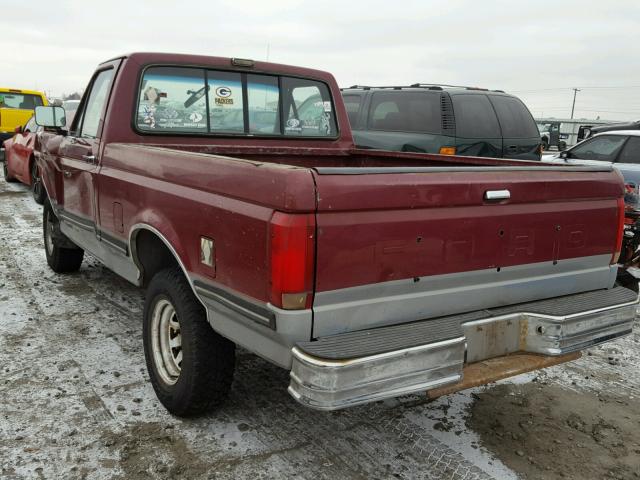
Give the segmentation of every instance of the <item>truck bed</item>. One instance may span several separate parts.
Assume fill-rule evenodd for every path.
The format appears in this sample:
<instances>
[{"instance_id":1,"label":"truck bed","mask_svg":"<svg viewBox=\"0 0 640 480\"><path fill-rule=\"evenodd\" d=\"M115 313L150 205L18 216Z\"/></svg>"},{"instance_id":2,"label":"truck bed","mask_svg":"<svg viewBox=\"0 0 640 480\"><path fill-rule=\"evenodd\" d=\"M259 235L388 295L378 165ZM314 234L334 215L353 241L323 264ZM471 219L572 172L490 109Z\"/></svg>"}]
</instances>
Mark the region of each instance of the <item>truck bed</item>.
<instances>
[{"instance_id":1,"label":"truck bed","mask_svg":"<svg viewBox=\"0 0 640 480\"><path fill-rule=\"evenodd\" d=\"M317 337L502 306L612 287L617 271L613 257L616 247L622 186L618 174L609 167L568 167L537 162L418 154L403 154L356 150L348 154L322 154L316 149L197 147L186 145L110 145L107 152L111 158L153 157L149 162L174 184L190 183L191 187L221 195L232 195L244 201L292 213L315 212L316 242L312 337ZM267 223L255 225L256 245L267 243ZM180 164L199 165L200 175L187 177L181 174ZM254 252L250 254L258 264L256 272L268 271L267 259ZM508 192L509 198L490 200L487 192ZM223 257L217 273L219 279L226 279ZM267 299L269 295L243 291L252 296Z\"/></svg>"}]
</instances>

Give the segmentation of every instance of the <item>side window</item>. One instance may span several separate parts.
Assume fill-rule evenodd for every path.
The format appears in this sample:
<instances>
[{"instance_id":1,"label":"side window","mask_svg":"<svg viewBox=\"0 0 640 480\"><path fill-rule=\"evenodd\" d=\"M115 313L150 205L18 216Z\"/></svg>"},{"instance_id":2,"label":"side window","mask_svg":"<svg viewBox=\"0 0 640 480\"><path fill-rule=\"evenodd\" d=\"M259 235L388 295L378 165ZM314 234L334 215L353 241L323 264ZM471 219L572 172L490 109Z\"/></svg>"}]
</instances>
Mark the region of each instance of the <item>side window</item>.
<instances>
[{"instance_id":1,"label":"side window","mask_svg":"<svg viewBox=\"0 0 640 480\"><path fill-rule=\"evenodd\" d=\"M241 75L238 73L207 70L207 76L209 111L209 122L211 132L220 133L244 133L244 118L242 84ZM197 107L206 108L206 105L200 105Z\"/></svg>"},{"instance_id":2,"label":"side window","mask_svg":"<svg viewBox=\"0 0 640 480\"><path fill-rule=\"evenodd\" d=\"M482 139L491 138L497 138L501 137L501 133L495 113L488 99L485 95L473 94L460 94L458 95L452 95L452 100L456 122L456 133L457 137Z\"/></svg>"},{"instance_id":3,"label":"side window","mask_svg":"<svg viewBox=\"0 0 640 480\"><path fill-rule=\"evenodd\" d=\"M258 134L280 134L279 97L278 77L263 75L258 75L248 74L247 80L248 115L249 133Z\"/></svg>"},{"instance_id":4,"label":"side window","mask_svg":"<svg viewBox=\"0 0 640 480\"><path fill-rule=\"evenodd\" d=\"M97 137L101 117L107 98L110 89L111 81L113 74L113 69L109 69L101 72L97 75L92 85L83 113L82 123L80 129L80 136L84 137L93 138Z\"/></svg>"},{"instance_id":5,"label":"side window","mask_svg":"<svg viewBox=\"0 0 640 480\"><path fill-rule=\"evenodd\" d=\"M362 95L343 95L343 98L347 112L349 121L352 127L356 124L361 103Z\"/></svg>"},{"instance_id":6,"label":"side window","mask_svg":"<svg viewBox=\"0 0 640 480\"><path fill-rule=\"evenodd\" d=\"M205 87L204 70L192 68L172 67L152 67L145 70L142 81L137 113L136 124L139 130L173 132L207 132L207 85Z\"/></svg>"},{"instance_id":7,"label":"side window","mask_svg":"<svg viewBox=\"0 0 640 480\"><path fill-rule=\"evenodd\" d=\"M617 161L619 163L636 164L640 164L640 137L631 136L626 143Z\"/></svg>"},{"instance_id":8,"label":"side window","mask_svg":"<svg viewBox=\"0 0 640 480\"><path fill-rule=\"evenodd\" d=\"M337 133L337 128L334 115L333 106L327 86L320 82L290 77L282 77L281 81L283 93L284 125L284 135L292 136L336 137Z\"/></svg>"},{"instance_id":9,"label":"side window","mask_svg":"<svg viewBox=\"0 0 640 480\"><path fill-rule=\"evenodd\" d=\"M370 129L380 130L427 133L440 134L441 128L440 94L422 92L400 91L389 92L374 92L369 112L368 125Z\"/></svg>"},{"instance_id":10,"label":"side window","mask_svg":"<svg viewBox=\"0 0 640 480\"><path fill-rule=\"evenodd\" d=\"M491 96L490 99L497 113L503 136L509 138L525 138L538 137L539 133L534 121L529 111L523 103L518 99L514 97L502 96Z\"/></svg>"},{"instance_id":11,"label":"side window","mask_svg":"<svg viewBox=\"0 0 640 480\"><path fill-rule=\"evenodd\" d=\"M604 136L595 137L580 144L570 150L572 158L588 160L613 161L627 137L620 135L608 135Z\"/></svg>"}]
</instances>

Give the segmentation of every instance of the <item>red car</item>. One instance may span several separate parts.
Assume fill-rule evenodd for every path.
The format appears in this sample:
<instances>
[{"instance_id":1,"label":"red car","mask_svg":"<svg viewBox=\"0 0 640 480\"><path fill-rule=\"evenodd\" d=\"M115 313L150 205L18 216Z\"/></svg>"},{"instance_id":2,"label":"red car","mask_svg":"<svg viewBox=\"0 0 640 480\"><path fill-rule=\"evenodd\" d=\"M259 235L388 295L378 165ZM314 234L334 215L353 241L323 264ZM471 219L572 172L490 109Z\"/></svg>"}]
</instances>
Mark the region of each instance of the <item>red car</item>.
<instances>
[{"instance_id":1,"label":"red car","mask_svg":"<svg viewBox=\"0 0 640 480\"><path fill-rule=\"evenodd\" d=\"M5 150L4 177L7 182L12 182L17 180L31 187L34 199L37 203L42 204L44 200L45 195L40 178L39 169L35 160L38 150L37 146L39 142L37 132L41 129L35 122L35 117L31 117L29 121L22 127L16 127L16 135L4 142Z\"/></svg>"},{"instance_id":2,"label":"red car","mask_svg":"<svg viewBox=\"0 0 640 480\"><path fill-rule=\"evenodd\" d=\"M31 187L34 199L37 203L42 204L46 195L40 179L40 172L35 159L39 152L39 145L38 132L43 130L35 123L35 118L33 115L24 126L16 128L16 135L4 142L5 150L4 177L7 182L19 181ZM79 101L73 100L63 102L66 116L66 125L70 125L77 110Z\"/></svg>"}]
</instances>

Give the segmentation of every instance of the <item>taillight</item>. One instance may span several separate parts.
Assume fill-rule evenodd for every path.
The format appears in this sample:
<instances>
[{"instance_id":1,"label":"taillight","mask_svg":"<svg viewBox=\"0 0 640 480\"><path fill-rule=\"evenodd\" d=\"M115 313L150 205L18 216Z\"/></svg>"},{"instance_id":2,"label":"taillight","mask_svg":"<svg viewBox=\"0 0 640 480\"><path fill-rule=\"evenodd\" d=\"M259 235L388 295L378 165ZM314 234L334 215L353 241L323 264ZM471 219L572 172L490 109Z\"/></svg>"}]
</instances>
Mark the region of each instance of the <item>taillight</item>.
<instances>
[{"instance_id":1,"label":"taillight","mask_svg":"<svg viewBox=\"0 0 640 480\"><path fill-rule=\"evenodd\" d=\"M444 155L455 155L456 153L456 147L450 146L444 146L439 148L439 154Z\"/></svg>"},{"instance_id":2,"label":"taillight","mask_svg":"<svg viewBox=\"0 0 640 480\"><path fill-rule=\"evenodd\" d=\"M280 308L292 310L310 308L313 300L313 285L315 246L315 218L313 214L290 214L279 212L274 212L270 224L271 303Z\"/></svg>"},{"instance_id":3,"label":"taillight","mask_svg":"<svg viewBox=\"0 0 640 480\"><path fill-rule=\"evenodd\" d=\"M620 257L624 232L625 216L625 204L623 198L618 198L617 203L617 224L616 249L613 255L611 260L611 264L617 264Z\"/></svg>"}]
</instances>

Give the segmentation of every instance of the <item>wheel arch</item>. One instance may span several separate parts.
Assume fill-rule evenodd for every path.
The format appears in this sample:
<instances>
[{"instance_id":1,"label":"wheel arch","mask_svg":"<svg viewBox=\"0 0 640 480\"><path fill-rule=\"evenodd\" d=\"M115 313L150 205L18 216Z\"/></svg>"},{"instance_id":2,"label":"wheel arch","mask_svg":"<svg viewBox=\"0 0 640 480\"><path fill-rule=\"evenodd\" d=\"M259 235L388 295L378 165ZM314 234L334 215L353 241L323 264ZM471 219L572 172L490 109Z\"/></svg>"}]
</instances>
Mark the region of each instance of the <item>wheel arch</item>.
<instances>
[{"instance_id":1,"label":"wheel arch","mask_svg":"<svg viewBox=\"0 0 640 480\"><path fill-rule=\"evenodd\" d=\"M166 266L173 264L181 269L190 284L192 283L186 267L176 249L163 233L156 228L146 223L139 223L131 226L129 237L129 246L132 258L140 272L140 284L145 287L151 279L154 273ZM148 250L140 248L144 245Z\"/></svg>"}]
</instances>

